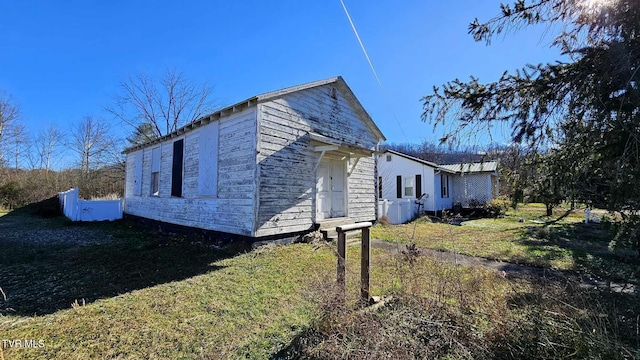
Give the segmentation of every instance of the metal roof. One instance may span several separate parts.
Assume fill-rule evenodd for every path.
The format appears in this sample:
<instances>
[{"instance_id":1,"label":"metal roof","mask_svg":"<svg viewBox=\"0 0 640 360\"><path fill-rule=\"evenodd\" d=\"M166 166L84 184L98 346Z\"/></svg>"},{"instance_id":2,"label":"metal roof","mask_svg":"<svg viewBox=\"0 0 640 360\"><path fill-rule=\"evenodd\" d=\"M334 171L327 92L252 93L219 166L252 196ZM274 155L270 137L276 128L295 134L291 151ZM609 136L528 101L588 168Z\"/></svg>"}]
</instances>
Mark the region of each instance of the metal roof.
<instances>
[{"instance_id":1,"label":"metal roof","mask_svg":"<svg viewBox=\"0 0 640 360\"><path fill-rule=\"evenodd\" d=\"M473 173L484 173L491 172L497 174L497 169L498 161L491 161L472 163L462 163L441 165L415 157L393 150L387 150L383 153L389 153L432 167L437 170L444 171L451 173L462 173L466 174Z\"/></svg>"},{"instance_id":2,"label":"metal roof","mask_svg":"<svg viewBox=\"0 0 640 360\"><path fill-rule=\"evenodd\" d=\"M498 161L485 161L487 162L469 163L453 164L449 164L439 165L439 167L452 171L459 173L472 173L493 172L497 172Z\"/></svg>"}]
</instances>

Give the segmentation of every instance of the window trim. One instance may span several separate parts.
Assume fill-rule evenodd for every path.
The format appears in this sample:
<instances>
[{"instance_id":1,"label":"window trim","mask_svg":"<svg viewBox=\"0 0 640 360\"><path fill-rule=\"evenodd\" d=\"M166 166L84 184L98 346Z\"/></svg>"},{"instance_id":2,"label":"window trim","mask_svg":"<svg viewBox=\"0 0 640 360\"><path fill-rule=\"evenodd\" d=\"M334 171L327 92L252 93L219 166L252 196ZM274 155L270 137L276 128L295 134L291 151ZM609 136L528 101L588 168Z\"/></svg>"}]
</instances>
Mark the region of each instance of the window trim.
<instances>
[{"instance_id":1,"label":"window trim","mask_svg":"<svg viewBox=\"0 0 640 360\"><path fill-rule=\"evenodd\" d=\"M450 196L450 188L449 175L447 174L440 174L441 180L440 178L441 192L441 198L449 198Z\"/></svg>"},{"instance_id":2,"label":"window trim","mask_svg":"<svg viewBox=\"0 0 640 360\"><path fill-rule=\"evenodd\" d=\"M151 173L150 180L150 186L149 195L155 197L159 197L160 183L159 185L160 177L160 170L162 153L161 146L151 148L151 158L150 175Z\"/></svg>"},{"instance_id":3,"label":"window trim","mask_svg":"<svg viewBox=\"0 0 640 360\"><path fill-rule=\"evenodd\" d=\"M184 157L185 139L183 138L177 140L173 142L172 164L171 179L171 197L175 197L179 198L183 197L184 166Z\"/></svg>"},{"instance_id":4,"label":"window trim","mask_svg":"<svg viewBox=\"0 0 640 360\"><path fill-rule=\"evenodd\" d=\"M150 195L150 196L155 197L159 197L159 170L151 173Z\"/></svg>"},{"instance_id":5,"label":"window trim","mask_svg":"<svg viewBox=\"0 0 640 360\"><path fill-rule=\"evenodd\" d=\"M414 198L415 196L415 180L413 176L403 176L403 198ZM411 193L407 194L407 189L411 189ZM409 182L411 182L411 186L406 185Z\"/></svg>"}]
</instances>

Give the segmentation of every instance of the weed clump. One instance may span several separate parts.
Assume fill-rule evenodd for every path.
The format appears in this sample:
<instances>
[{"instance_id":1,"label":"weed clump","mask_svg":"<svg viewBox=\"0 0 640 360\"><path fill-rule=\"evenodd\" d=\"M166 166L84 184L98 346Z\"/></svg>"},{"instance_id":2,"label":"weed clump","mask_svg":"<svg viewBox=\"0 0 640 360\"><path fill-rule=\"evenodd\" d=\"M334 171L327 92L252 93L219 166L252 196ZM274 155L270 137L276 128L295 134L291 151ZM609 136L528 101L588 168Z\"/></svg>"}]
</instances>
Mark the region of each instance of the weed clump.
<instances>
[{"instance_id":1,"label":"weed clump","mask_svg":"<svg viewBox=\"0 0 640 360\"><path fill-rule=\"evenodd\" d=\"M362 311L353 298L342 304L331 295L336 283L329 280L321 291L316 292L320 310L314 322L276 357L284 359L305 358L329 359L340 358L373 358L422 359L432 358L515 359L540 359L573 357L583 359L631 359L640 357L640 351L636 346L636 317L640 308L632 295L606 293L596 290L582 288L569 282L535 278L509 278L505 273L438 262L422 257L399 255L378 257L374 267L385 274L384 278L378 276L378 291L393 295L393 300L376 311Z\"/></svg>"}]
</instances>

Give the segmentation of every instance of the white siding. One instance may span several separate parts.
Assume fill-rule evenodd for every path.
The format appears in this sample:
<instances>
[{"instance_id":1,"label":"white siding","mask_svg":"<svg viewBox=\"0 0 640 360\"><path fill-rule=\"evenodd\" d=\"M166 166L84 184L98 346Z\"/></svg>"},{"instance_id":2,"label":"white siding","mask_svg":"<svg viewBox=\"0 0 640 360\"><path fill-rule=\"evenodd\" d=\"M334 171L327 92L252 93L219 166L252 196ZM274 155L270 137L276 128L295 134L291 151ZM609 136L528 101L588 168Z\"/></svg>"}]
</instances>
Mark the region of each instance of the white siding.
<instances>
[{"instance_id":1,"label":"white siding","mask_svg":"<svg viewBox=\"0 0 640 360\"><path fill-rule=\"evenodd\" d=\"M160 189L158 197L150 196L150 190L144 191L141 197L131 197L126 194L125 213L170 223L249 236L253 236L254 211L256 135L256 113L254 107L223 118L217 122L209 123L182 136L169 139L160 144ZM218 163L209 165L217 167L219 174L217 182L217 197L199 195L201 178L200 173L200 164L201 136L212 137L216 130L209 130L211 126L218 126ZM171 197L171 179L173 142L184 138L183 187L183 198ZM150 147L127 155L127 188L129 188L129 169L133 170L134 166L133 154L146 152L150 161L145 161L143 173L150 179L152 159L152 148ZM150 189L150 183L145 186Z\"/></svg>"},{"instance_id":2,"label":"white siding","mask_svg":"<svg viewBox=\"0 0 640 360\"><path fill-rule=\"evenodd\" d=\"M441 174L435 174L435 178L434 185L435 183L436 201L436 206L435 211L440 211L450 209L452 209L453 205L453 191L452 186L456 175L445 173L441 173L444 175L449 175L449 193L448 197L442 197Z\"/></svg>"},{"instance_id":3,"label":"white siding","mask_svg":"<svg viewBox=\"0 0 640 360\"><path fill-rule=\"evenodd\" d=\"M434 168L412 160L393 154L383 154L379 159L378 176L382 177L382 199L397 200L396 183L396 176L402 176L404 178L409 177L415 179L415 175L420 174L422 179L422 187L421 192L429 196L423 201L424 205L424 210L429 211L441 210L436 206L440 204L440 188L435 186L435 177L440 177L435 175ZM403 194L403 198L407 199L410 198L415 199L416 195L408 197ZM391 161L387 161L387 156L390 156ZM414 193L416 186L414 183Z\"/></svg>"},{"instance_id":4,"label":"white siding","mask_svg":"<svg viewBox=\"0 0 640 360\"><path fill-rule=\"evenodd\" d=\"M201 196L217 196L218 170L217 163L218 165L219 126L219 122L215 122L207 126L200 129L199 166L200 168L198 176L198 194Z\"/></svg>"},{"instance_id":5,"label":"white siding","mask_svg":"<svg viewBox=\"0 0 640 360\"><path fill-rule=\"evenodd\" d=\"M139 151L134 154L134 160L133 158L134 163L133 176L133 196L140 196L142 192L143 170L143 152Z\"/></svg>"},{"instance_id":6,"label":"white siding","mask_svg":"<svg viewBox=\"0 0 640 360\"><path fill-rule=\"evenodd\" d=\"M135 164L135 158L137 153L143 150L139 150L137 151L126 154L125 165L125 188L124 194L125 198L132 197L133 195L134 182Z\"/></svg>"},{"instance_id":7,"label":"white siding","mask_svg":"<svg viewBox=\"0 0 640 360\"><path fill-rule=\"evenodd\" d=\"M347 212L349 217L356 221L367 221L374 220L376 216L376 208L372 204L372 199L376 198L375 178L374 174L375 168L375 162L373 157L361 157L356 164L356 158L352 158L349 164L349 170L353 169L348 178L348 208ZM375 199L373 203L375 206ZM351 167L355 164L354 168Z\"/></svg>"},{"instance_id":8,"label":"white siding","mask_svg":"<svg viewBox=\"0 0 640 360\"><path fill-rule=\"evenodd\" d=\"M259 182L259 196L257 236L261 236L308 230L315 224L315 204L316 178L315 169L320 153L315 152L309 137L311 131L328 137L339 143L348 144L373 150L378 145L378 140L371 132L354 108L338 89L330 84L293 93L263 103L258 106L259 112L260 141L258 159L260 177ZM347 179L348 193L348 202L347 215L357 220L375 220L375 196L373 159L362 158L354 170L354 174Z\"/></svg>"}]
</instances>

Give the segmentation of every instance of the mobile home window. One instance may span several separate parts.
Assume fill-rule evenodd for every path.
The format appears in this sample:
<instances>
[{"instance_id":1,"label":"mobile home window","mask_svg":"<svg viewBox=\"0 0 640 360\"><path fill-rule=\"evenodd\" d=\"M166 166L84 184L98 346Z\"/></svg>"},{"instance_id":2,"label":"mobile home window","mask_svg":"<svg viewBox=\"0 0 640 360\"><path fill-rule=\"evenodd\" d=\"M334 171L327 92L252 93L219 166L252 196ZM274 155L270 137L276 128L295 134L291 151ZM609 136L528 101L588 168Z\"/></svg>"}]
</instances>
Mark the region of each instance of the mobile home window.
<instances>
[{"instance_id":1,"label":"mobile home window","mask_svg":"<svg viewBox=\"0 0 640 360\"><path fill-rule=\"evenodd\" d=\"M183 161L184 141L185 140L181 139L174 142L173 145L172 173L171 196L176 197L182 197L182 181Z\"/></svg>"},{"instance_id":2,"label":"mobile home window","mask_svg":"<svg viewBox=\"0 0 640 360\"><path fill-rule=\"evenodd\" d=\"M405 178L404 179L404 196L407 197L412 197L415 195L414 188L414 178L412 177L407 177Z\"/></svg>"},{"instance_id":3,"label":"mobile home window","mask_svg":"<svg viewBox=\"0 0 640 360\"><path fill-rule=\"evenodd\" d=\"M448 198L449 196L449 175L441 174L441 197L444 198Z\"/></svg>"},{"instance_id":4,"label":"mobile home window","mask_svg":"<svg viewBox=\"0 0 640 360\"><path fill-rule=\"evenodd\" d=\"M161 151L161 147L157 147L152 149L151 170L151 187L150 196L159 196L159 173L160 169Z\"/></svg>"}]
</instances>

